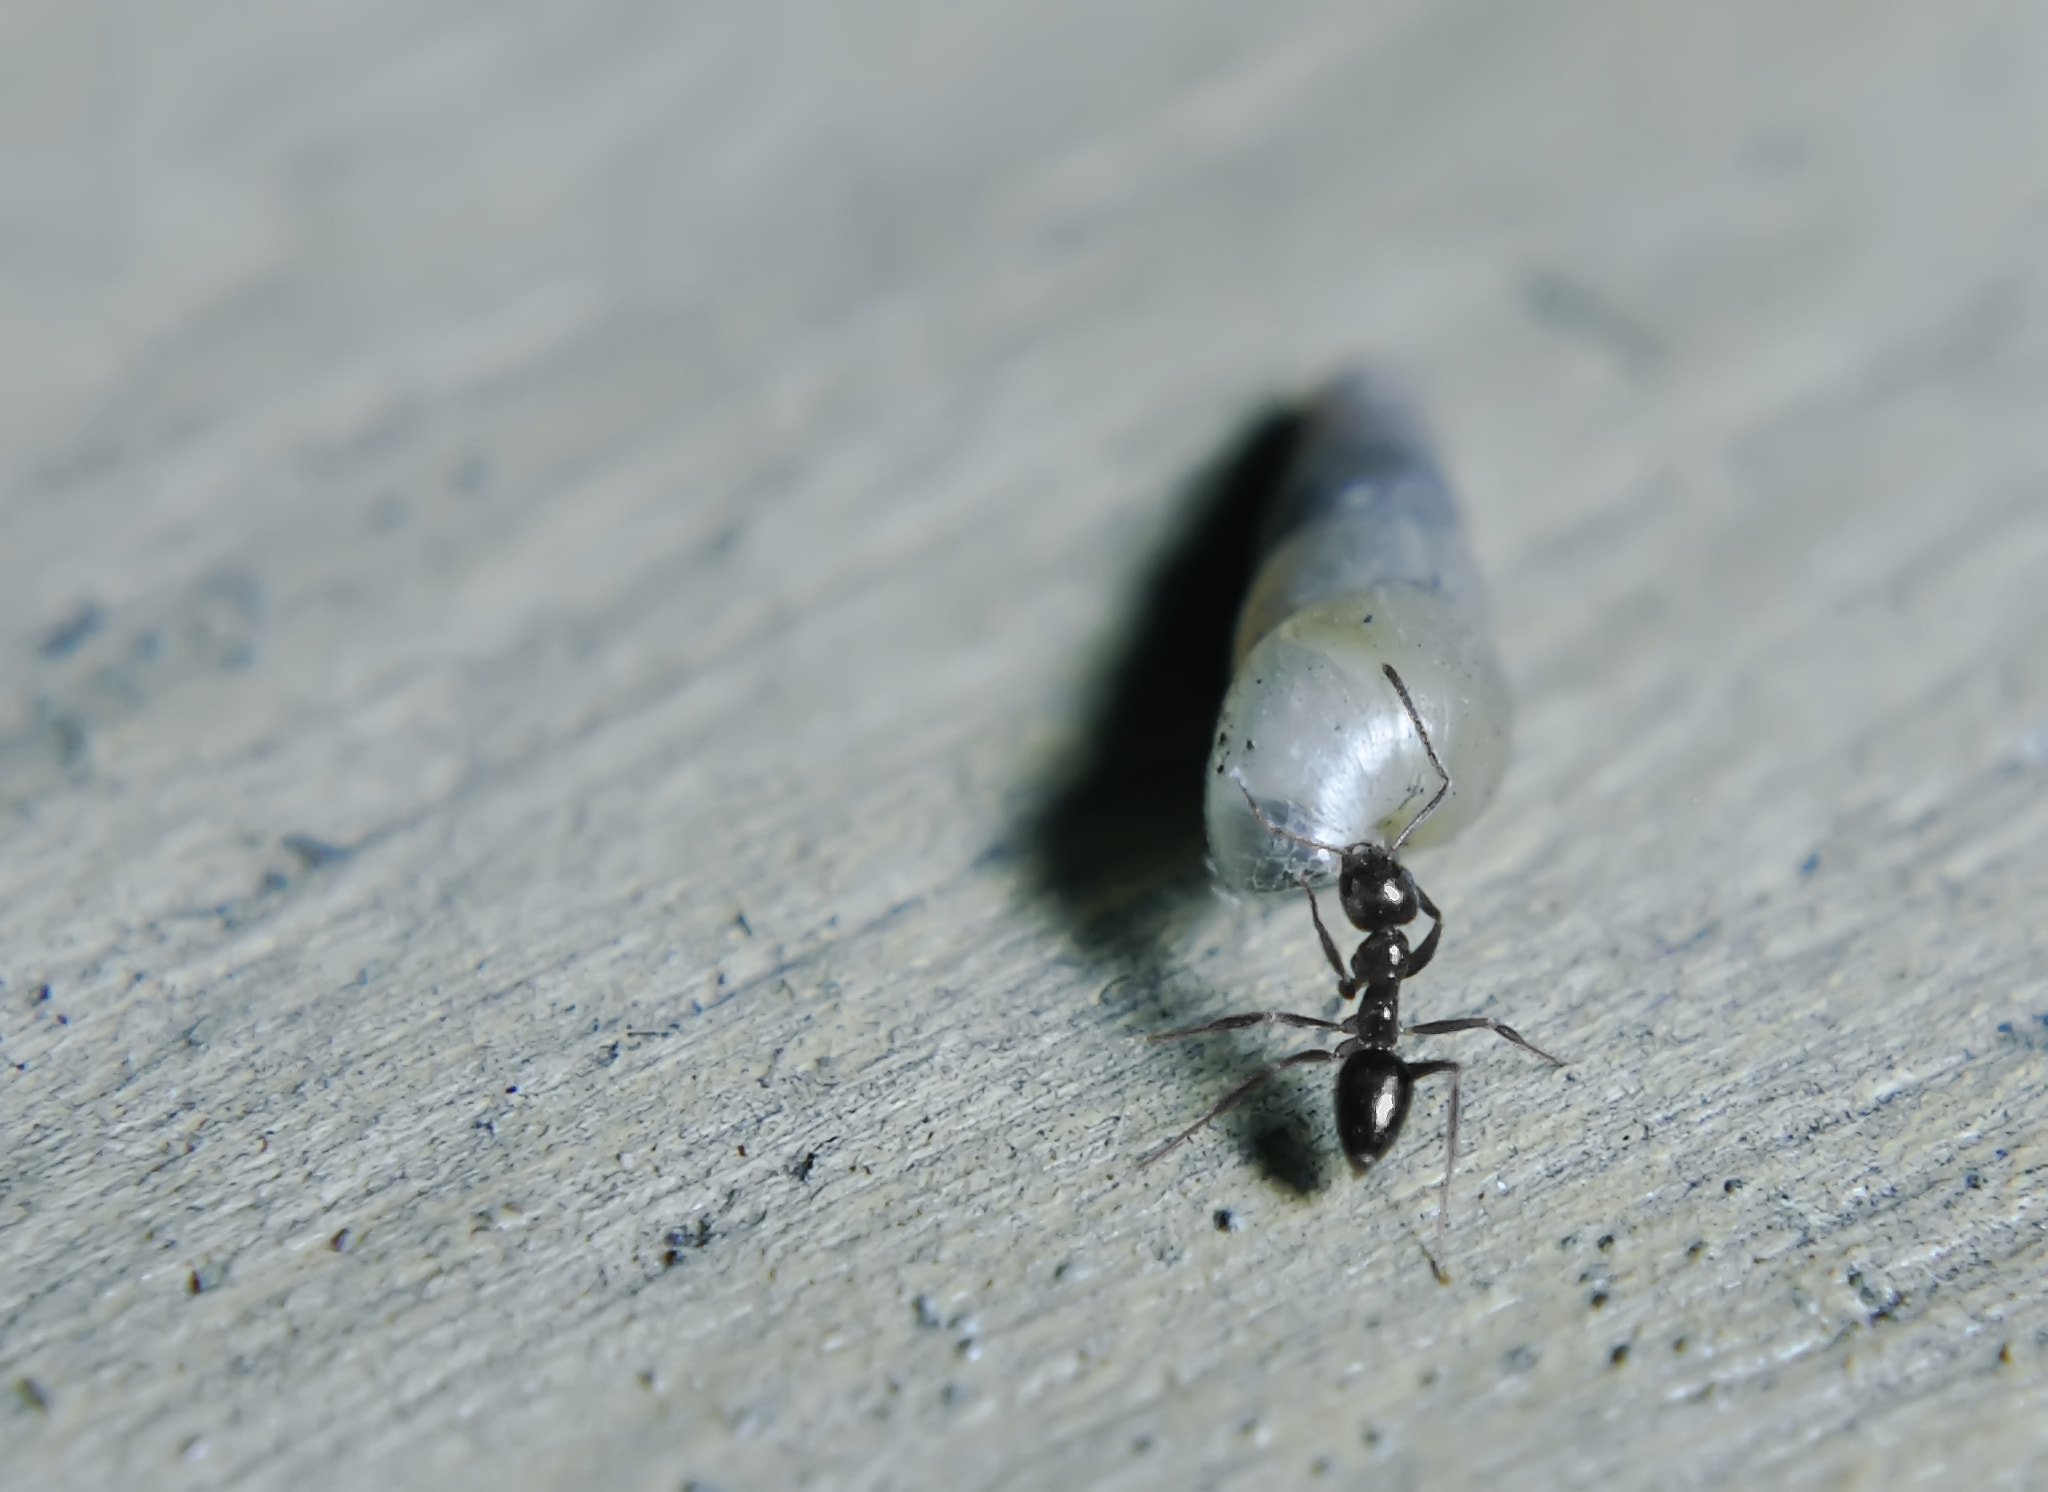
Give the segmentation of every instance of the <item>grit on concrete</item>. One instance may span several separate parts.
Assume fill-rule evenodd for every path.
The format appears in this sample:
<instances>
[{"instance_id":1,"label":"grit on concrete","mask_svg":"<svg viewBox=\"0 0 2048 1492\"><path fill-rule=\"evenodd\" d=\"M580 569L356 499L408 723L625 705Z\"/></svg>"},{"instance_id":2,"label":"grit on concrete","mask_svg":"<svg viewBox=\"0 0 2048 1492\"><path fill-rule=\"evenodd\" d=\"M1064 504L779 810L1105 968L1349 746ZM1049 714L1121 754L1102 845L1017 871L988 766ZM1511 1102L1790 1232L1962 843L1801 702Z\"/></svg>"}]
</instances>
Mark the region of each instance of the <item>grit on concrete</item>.
<instances>
[{"instance_id":1,"label":"grit on concrete","mask_svg":"<svg viewBox=\"0 0 2048 1492\"><path fill-rule=\"evenodd\" d=\"M2034 1484L2048 1476L2048 71L2048 9L2022 3L1446 3L540 4L533 0L93 6L23 0L0 13L0 1047L0 1477L12 1486L463 1487L1369 1487ZM1203 890L1187 815L1228 608L1215 517L1261 480L1278 400L1358 356L1404 371L1435 418L1493 594L1519 739L1502 797L1458 842L1412 861L1449 918L1443 955L1408 991L1411 1019L1493 1014L1574 1060L1555 1072L1483 1034L1413 1043L1468 1063L1446 1287L1425 1264L1444 1145L1440 1087L1377 1175L1340 1175L1324 1072L1300 1074L1142 1175L1133 1162L1288 1042L1256 1033L1151 1049L1142 1036L1234 1009L1336 1007L1300 902L1232 905Z\"/></svg>"}]
</instances>

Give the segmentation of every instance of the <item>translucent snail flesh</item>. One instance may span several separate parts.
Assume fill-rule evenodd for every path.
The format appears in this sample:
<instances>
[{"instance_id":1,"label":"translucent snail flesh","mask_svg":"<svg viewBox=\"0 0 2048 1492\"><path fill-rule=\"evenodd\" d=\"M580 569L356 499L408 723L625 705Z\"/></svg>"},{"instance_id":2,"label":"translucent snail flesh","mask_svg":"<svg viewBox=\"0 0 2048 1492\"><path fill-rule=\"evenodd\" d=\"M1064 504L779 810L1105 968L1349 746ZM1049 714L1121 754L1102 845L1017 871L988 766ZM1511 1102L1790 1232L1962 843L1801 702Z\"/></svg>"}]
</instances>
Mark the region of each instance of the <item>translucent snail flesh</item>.
<instances>
[{"instance_id":1,"label":"translucent snail flesh","mask_svg":"<svg viewBox=\"0 0 2048 1492\"><path fill-rule=\"evenodd\" d=\"M1487 633L1484 595L1450 495L1413 414L1381 381L1355 372L1328 385L1309 410L1292 462L1266 519L1259 565L1239 619L1234 675L1220 712L1204 798L1213 873L1228 888L1263 891L1332 879L1336 857L1287 841L1259 824L1245 798L1247 790L1275 825L1326 844L1390 843L1438 786L1436 774L1381 665L1397 668L1453 778L1451 795L1408 842L1421 846L1446 840L1485 807L1506 765L1511 721L1506 681Z\"/></svg>"}]
</instances>

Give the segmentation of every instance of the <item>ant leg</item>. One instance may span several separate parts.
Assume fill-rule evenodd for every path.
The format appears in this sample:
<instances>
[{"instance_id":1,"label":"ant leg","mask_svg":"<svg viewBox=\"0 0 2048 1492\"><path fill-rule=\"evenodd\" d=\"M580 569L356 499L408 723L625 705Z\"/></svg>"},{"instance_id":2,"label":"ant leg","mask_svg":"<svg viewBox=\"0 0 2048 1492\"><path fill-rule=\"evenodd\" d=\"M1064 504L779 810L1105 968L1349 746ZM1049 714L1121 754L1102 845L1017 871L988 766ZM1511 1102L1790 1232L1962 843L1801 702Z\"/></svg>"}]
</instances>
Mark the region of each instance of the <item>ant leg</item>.
<instances>
[{"instance_id":1,"label":"ant leg","mask_svg":"<svg viewBox=\"0 0 2048 1492\"><path fill-rule=\"evenodd\" d=\"M1344 851L1341 847L1333 846L1300 836L1278 826L1266 817L1239 772L1234 771L1231 775L1245 797L1255 819L1272 834L1310 848L1314 848L1342 858Z\"/></svg>"},{"instance_id":2,"label":"ant leg","mask_svg":"<svg viewBox=\"0 0 2048 1492\"><path fill-rule=\"evenodd\" d=\"M1411 978L1426 968L1436 954L1444 928L1443 920L1426 898L1422 896L1418 889L1418 896L1423 907L1435 920L1431 930L1421 943L1411 953L1403 978Z\"/></svg>"},{"instance_id":3,"label":"ant leg","mask_svg":"<svg viewBox=\"0 0 2048 1492\"><path fill-rule=\"evenodd\" d=\"M1345 1028L1335 1022L1286 1012L1268 1011L1230 1016L1207 1024L1152 1036L1149 1040L1155 1043L1215 1032L1241 1029L1268 1024L1276 1024L1342 1032Z\"/></svg>"},{"instance_id":4,"label":"ant leg","mask_svg":"<svg viewBox=\"0 0 2048 1492\"><path fill-rule=\"evenodd\" d=\"M1435 1035L1475 1029L1490 1030L1555 1066L1567 1065L1566 1060L1552 1055L1535 1046L1511 1027L1490 1018L1472 1017L1424 1023L1407 1028L1407 1035Z\"/></svg>"},{"instance_id":5,"label":"ant leg","mask_svg":"<svg viewBox=\"0 0 2048 1492\"><path fill-rule=\"evenodd\" d=\"M1431 1262L1440 1282L1449 1282L1441 1264L1448 1221L1451 1183L1457 1157L1461 1070L1459 1063L1447 1061L1404 1064L1404 1074L1411 1082L1440 1073L1448 1074L1450 1081L1447 1116L1447 1155L1444 1175L1440 1187L1440 1201L1436 1235L1436 1250Z\"/></svg>"},{"instance_id":6,"label":"ant leg","mask_svg":"<svg viewBox=\"0 0 2048 1492\"><path fill-rule=\"evenodd\" d=\"M1452 780L1431 739L1400 675L1390 664L1383 664L1383 671L1399 696L1431 763L1441 778L1441 785L1436 793L1408 824L1390 848L1396 854L1419 826L1434 813L1451 790Z\"/></svg>"},{"instance_id":7,"label":"ant leg","mask_svg":"<svg viewBox=\"0 0 2048 1492\"><path fill-rule=\"evenodd\" d=\"M1189 1139L1209 1123L1241 1102L1253 1091L1269 1079L1285 1069L1305 1062L1338 1060L1336 1052L1322 1049L1314 1049L1295 1054L1269 1067L1229 1092L1195 1123L1138 1162L1140 1170L1146 1168Z\"/></svg>"},{"instance_id":8,"label":"ant leg","mask_svg":"<svg viewBox=\"0 0 2048 1492\"><path fill-rule=\"evenodd\" d=\"M1301 877L1298 882L1310 901L1313 921L1327 959L1337 976L1340 995L1345 1001L1354 998L1358 982L1350 976L1335 944L1320 917L1319 906L1312 887L1306 877Z\"/></svg>"}]
</instances>

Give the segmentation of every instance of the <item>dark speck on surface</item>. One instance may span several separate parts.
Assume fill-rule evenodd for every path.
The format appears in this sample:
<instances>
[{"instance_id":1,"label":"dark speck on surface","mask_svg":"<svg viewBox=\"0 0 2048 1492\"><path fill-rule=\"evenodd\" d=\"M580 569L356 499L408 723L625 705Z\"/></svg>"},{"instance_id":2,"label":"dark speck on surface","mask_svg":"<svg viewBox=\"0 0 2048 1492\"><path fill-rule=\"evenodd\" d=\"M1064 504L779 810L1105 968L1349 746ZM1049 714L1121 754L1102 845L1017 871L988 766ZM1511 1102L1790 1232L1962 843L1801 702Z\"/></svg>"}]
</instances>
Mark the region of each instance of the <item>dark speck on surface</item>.
<instances>
[{"instance_id":1,"label":"dark speck on surface","mask_svg":"<svg viewBox=\"0 0 2048 1492\"><path fill-rule=\"evenodd\" d=\"M95 603L87 602L80 604L73 612L47 632L41 642L38 651L46 658L61 658L69 654L101 629L105 619L103 610Z\"/></svg>"},{"instance_id":2,"label":"dark speck on surface","mask_svg":"<svg viewBox=\"0 0 2048 1492\"><path fill-rule=\"evenodd\" d=\"M294 833L284 836L280 842L285 849L296 857L306 869L312 869L345 858L352 852L349 847L339 846L306 834Z\"/></svg>"},{"instance_id":3,"label":"dark speck on surface","mask_svg":"<svg viewBox=\"0 0 2048 1492\"><path fill-rule=\"evenodd\" d=\"M58 714L47 719L50 736L58 761L66 767L77 768L84 766L89 743L85 728L76 720L66 715Z\"/></svg>"},{"instance_id":4,"label":"dark speck on surface","mask_svg":"<svg viewBox=\"0 0 2048 1492\"><path fill-rule=\"evenodd\" d=\"M662 1257L664 1268L673 1267L683 1260L685 1250L697 1250L707 1246L712 1236L710 1219L700 1217L694 1225L671 1230L665 1236L664 1241L667 1246Z\"/></svg>"}]
</instances>

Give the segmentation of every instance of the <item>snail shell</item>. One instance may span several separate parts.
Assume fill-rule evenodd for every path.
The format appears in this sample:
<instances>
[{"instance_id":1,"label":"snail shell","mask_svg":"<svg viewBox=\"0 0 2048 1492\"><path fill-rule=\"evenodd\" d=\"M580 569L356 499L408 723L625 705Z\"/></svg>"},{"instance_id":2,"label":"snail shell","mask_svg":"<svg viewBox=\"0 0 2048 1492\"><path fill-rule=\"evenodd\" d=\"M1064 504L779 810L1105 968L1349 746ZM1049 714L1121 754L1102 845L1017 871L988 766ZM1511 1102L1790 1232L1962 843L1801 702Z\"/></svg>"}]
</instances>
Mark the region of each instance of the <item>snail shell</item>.
<instances>
[{"instance_id":1,"label":"snail shell","mask_svg":"<svg viewBox=\"0 0 2048 1492\"><path fill-rule=\"evenodd\" d=\"M1239 619L1233 677L1220 712L1204 798L1213 873L1228 888L1261 891L1332 879L1336 857L1280 838L1259 824L1244 798L1248 790L1274 824L1324 844L1390 843L1439 786L1437 775L1382 666L1396 667L1452 776L1452 793L1409 842L1420 846L1445 841L1482 810L1498 786L1509 748L1510 710L1506 681L1487 633L1484 595L1452 499L1413 413L1381 380L1356 372L1334 381L1316 398L1263 530L1260 562Z\"/></svg>"}]
</instances>

